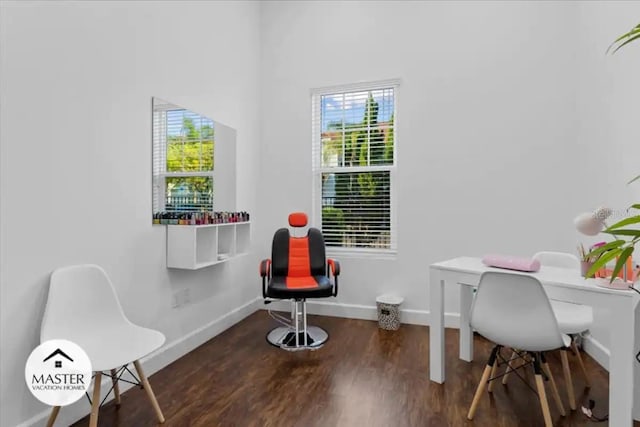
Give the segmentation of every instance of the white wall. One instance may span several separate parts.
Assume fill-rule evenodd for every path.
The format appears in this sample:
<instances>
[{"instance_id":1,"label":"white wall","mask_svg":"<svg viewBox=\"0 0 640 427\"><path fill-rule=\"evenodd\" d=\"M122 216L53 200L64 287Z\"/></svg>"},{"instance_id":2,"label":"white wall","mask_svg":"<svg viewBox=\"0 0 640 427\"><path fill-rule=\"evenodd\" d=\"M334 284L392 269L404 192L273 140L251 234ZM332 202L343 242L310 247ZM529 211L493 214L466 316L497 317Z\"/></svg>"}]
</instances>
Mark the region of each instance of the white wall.
<instances>
[{"instance_id":1,"label":"white wall","mask_svg":"<svg viewBox=\"0 0 640 427\"><path fill-rule=\"evenodd\" d=\"M0 40L1 58L1 222L0 291L2 336L0 426L14 426L48 409L31 396L24 383L24 362L37 343L50 272L58 266L80 263L99 263L109 272L128 316L133 322L163 331L169 345L257 297L256 257L252 255L199 272L168 271L165 267L165 227L151 225L151 96L157 96L189 108L237 129L238 165L238 208L255 213L259 141L259 5L247 2L72 2L14 3L1 2ZM189 287L192 303L174 310L170 307L174 290ZM61 411L61 423L69 422L67 407ZM81 402L82 410L88 412L87 402Z\"/></svg>"},{"instance_id":2,"label":"white wall","mask_svg":"<svg viewBox=\"0 0 640 427\"><path fill-rule=\"evenodd\" d=\"M572 221L586 192L576 176L584 161L575 138L575 86L573 82L574 58L570 48L575 9L567 3L479 2L371 2L270 2L263 6L262 95L263 141L262 206L268 203L269 209L260 211L262 222L257 241L268 254L268 242L275 228L285 223L287 213L295 209L311 211L310 88L390 78L402 78L398 104L398 254L395 260L342 257L343 275L339 303L374 305L375 296L386 291L405 296L404 308L426 311L429 307L427 287L428 264L460 255L482 255L489 252L529 255L541 249L574 251L576 237ZM446 311L455 311L455 298L449 298Z\"/></svg>"}]
</instances>

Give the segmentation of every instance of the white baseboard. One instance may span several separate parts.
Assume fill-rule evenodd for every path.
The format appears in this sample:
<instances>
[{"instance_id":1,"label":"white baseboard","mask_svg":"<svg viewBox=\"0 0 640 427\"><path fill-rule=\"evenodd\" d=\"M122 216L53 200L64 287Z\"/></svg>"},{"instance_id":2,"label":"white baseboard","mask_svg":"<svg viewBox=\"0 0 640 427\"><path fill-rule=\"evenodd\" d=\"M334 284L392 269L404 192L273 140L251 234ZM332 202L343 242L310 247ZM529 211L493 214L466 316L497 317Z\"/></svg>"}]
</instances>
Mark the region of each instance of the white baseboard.
<instances>
[{"instance_id":1,"label":"white baseboard","mask_svg":"<svg viewBox=\"0 0 640 427\"><path fill-rule=\"evenodd\" d=\"M376 306L361 305L322 301L307 301L307 312L310 314L346 318L368 320L377 320L377 310ZM429 325L430 317L430 312L425 310L401 309L401 322L405 324L424 325ZM290 311L290 301L277 301L262 307L265 310L270 309L276 311ZM459 319L460 317L458 313L445 313L445 328L459 328Z\"/></svg>"},{"instance_id":2,"label":"white baseboard","mask_svg":"<svg viewBox=\"0 0 640 427\"><path fill-rule=\"evenodd\" d=\"M597 340L590 335L583 336L583 347L584 351L603 367L604 369L609 370L609 361L610 353L608 349L604 346Z\"/></svg>"},{"instance_id":3,"label":"white baseboard","mask_svg":"<svg viewBox=\"0 0 640 427\"><path fill-rule=\"evenodd\" d=\"M167 344L157 351L141 359L145 372L149 376L173 362L242 320L257 311L262 303L262 298L256 298L241 306L223 315L203 326L176 340ZM73 404L62 408L54 425L69 425L90 414L90 406L84 398ZM44 426L52 408L47 409L22 423L16 427ZM101 388L101 395L103 396L111 389L111 381L103 381ZM134 386L121 381L120 386L121 394ZM112 394L106 402L114 398Z\"/></svg>"}]
</instances>

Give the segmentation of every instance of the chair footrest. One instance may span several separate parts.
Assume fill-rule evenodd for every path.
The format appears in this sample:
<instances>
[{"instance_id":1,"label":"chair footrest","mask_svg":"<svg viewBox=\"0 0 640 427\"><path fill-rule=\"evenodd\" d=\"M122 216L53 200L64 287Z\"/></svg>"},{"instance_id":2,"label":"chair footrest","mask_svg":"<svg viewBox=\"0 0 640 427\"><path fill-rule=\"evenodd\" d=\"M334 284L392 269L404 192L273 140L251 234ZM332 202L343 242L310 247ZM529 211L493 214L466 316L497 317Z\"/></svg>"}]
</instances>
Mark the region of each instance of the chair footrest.
<instances>
[{"instance_id":1,"label":"chair footrest","mask_svg":"<svg viewBox=\"0 0 640 427\"><path fill-rule=\"evenodd\" d=\"M289 351L314 350L321 348L328 339L328 334L321 328L314 326L308 326L306 335L307 341L305 345L305 335L303 331L298 332L298 339L296 344L296 333L294 328L286 327L279 327L272 330L267 334L266 339L270 344Z\"/></svg>"}]
</instances>

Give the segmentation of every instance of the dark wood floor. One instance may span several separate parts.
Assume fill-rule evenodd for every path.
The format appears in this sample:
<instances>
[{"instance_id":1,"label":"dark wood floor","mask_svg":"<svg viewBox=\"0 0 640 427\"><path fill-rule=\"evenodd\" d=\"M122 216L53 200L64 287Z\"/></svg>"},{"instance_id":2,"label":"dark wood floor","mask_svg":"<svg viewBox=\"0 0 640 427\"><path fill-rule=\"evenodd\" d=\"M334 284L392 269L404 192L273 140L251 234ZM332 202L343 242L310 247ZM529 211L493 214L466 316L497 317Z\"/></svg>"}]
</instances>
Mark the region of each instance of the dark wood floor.
<instances>
[{"instance_id":1,"label":"dark wood floor","mask_svg":"<svg viewBox=\"0 0 640 427\"><path fill-rule=\"evenodd\" d=\"M265 340L265 333L276 324L261 310L149 378L166 418L165 426L414 426L541 426L543 422L536 395L514 376L507 387L496 384L493 396L484 395L473 423L466 420L466 413L492 344L476 336L475 361L469 364L458 359L458 334L456 330L447 330L447 381L443 386L430 382L428 375L428 327L404 325L396 332L378 330L376 322L326 317L310 316L310 323L323 327L331 335L328 343L320 351L291 353L269 346ZM134 387L122 396L122 407L118 409L111 403L100 409L99 426L156 426L155 416L143 390ZM593 388L587 391L576 364L573 370L578 395L583 399L588 396L596 401L596 414L605 414L608 406L608 373L585 354L585 363L592 374ZM559 426L579 426L592 424L578 411L562 419L549 396L554 423ZM549 355L549 360L568 410L559 356ZM74 425L88 425L88 416Z\"/></svg>"}]
</instances>

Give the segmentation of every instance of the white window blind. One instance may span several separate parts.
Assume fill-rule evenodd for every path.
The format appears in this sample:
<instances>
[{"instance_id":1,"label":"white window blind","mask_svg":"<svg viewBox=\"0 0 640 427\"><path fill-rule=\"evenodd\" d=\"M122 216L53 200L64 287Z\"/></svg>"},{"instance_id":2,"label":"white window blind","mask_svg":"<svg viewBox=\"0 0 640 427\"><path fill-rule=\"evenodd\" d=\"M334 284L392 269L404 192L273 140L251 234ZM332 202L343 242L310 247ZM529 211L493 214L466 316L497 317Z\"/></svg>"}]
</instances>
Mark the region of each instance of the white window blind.
<instances>
[{"instance_id":1,"label":"white window blind","mask_svg":"<svg viewBox=\"0 0 640 427\"><path fill-rule=\"evenodd\" d=\"M154 212L170 212L211 211L213 204L214 136L214 124L212 120L190 111L168 104L164 105L154 100L153 123L153 204Z\"/></svg>"},{"instance_id":2,"label":"white window blind","mask_svg":"<svg viewBox=\"0 0 640 427\"><path fill-rule=\"evenodd\" d=\"M398 82L392 81L314 90L312 94L312 130L314 186L314 214L319 218L327 246L377 252L397 250L393 182L396 165L396 99Z\"/></svg>"}]
</instances>

